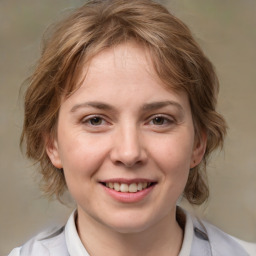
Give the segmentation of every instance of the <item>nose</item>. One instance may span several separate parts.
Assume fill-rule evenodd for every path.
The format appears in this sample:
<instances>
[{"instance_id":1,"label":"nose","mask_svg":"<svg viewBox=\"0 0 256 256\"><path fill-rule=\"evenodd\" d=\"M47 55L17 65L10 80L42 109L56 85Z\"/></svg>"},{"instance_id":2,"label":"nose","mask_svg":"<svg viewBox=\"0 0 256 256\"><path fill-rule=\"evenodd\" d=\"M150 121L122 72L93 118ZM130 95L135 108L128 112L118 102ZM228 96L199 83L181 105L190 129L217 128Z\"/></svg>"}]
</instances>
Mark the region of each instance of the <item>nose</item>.
<instances>
[{"instance_id":1,"label":"nose","mask_svg":"<svg viewBox=\"0 0 256 256\"><path fill-rule=\"evenodd\" d=\"M146 150L144 146L143 139L138 130L136 126L128 125L124 126L126 127L120 127L116 132L114 136L114 141L112 149L110 153L110 157L112 162L117 165L122 165L129 168L145 164L147 160L147 155Z\"/></svg>"}]
</instances>

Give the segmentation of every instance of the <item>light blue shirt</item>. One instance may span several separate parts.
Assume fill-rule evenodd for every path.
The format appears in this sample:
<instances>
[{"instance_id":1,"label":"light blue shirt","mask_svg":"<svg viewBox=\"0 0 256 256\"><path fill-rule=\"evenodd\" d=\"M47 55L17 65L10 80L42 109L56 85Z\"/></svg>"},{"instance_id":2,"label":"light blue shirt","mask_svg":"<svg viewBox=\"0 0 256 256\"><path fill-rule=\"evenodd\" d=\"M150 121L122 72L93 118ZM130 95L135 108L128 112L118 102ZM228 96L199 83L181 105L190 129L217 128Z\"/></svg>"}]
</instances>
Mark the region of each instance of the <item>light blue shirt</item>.
<instances>
[{"instance_id":1,"label":"light blue shirt","mask_svg":"<svg viewBox=\"0 0 256 256\"><path fill-rule=\"evenodd\" d=\"M227 234L210 224L193 217L184 211L186 219L184 230L184 237L181 250L178 256L256 256L256 244L252 244L240 241ZM66 225L60 228L49 229L39 234L20 247L13 249L9 255L10 256L90 256L83 245L77 232L75 223L76 211L74 211L71 215Z\"/></svg>"}]
</instances>

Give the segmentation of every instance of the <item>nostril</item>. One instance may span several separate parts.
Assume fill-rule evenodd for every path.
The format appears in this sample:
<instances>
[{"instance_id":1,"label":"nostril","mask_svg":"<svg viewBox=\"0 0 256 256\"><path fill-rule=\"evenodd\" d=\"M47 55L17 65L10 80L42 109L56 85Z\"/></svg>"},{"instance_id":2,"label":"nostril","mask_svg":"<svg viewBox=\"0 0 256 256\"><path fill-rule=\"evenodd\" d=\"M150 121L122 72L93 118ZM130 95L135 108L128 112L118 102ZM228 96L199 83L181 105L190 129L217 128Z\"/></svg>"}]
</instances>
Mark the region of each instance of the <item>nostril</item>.
<instances>
[{"instance_id":1,"label":"nostril","mask_svg":"<svg viewBox=\"0 0 256 256\"><path fill-rule=\"evenodd\" d=\"M136 141L134 136L132 139L130 133L129 136L123 136L119 138L121 139L115 142L111 151L110 154L111 161L116 165L122 165L128 168L130 168L134 166L138 166L143 165L147 157L147 155L144 149L139 141L137 137L136 136Z\"/></svg>"},{"instance_id":2,"label":"nostril","mask_svg":"<svg viewBox=\"0 0 256 256\"><path fill-rule=\"evenodd\" d=\"M127 162L129 161L125 161L117 160L119 161L115 161L115 164L119 166L124 166L128 168L130 168L143 165L143 161L139 160L140 161L133 161Z\"/></svg>"}]
</instances>

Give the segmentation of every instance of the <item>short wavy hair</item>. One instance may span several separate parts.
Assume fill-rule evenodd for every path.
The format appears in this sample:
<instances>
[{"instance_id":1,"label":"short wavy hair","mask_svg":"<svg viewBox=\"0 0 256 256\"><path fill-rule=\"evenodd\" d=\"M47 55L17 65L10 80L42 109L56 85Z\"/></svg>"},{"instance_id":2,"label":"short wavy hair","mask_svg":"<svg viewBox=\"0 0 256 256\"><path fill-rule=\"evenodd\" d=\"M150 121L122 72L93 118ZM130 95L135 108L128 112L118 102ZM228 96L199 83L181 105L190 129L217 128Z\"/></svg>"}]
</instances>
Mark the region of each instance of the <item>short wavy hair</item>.
<instances>
[{"instance_id":1,"label":"short wavy hair","mask_svg":"<svg viewBox=\"0 0 256 256\"><path fill-rule=\"evenodd\" d=\"M188 95L195 129L195 135L198 140L203 130L207 137L207 144L205 154L202 162L190 171L187 183L183 195L192 204L201 204L208 198L209 192L206 174L206 166L210 153L218 147L222 147L226 131L226 125L222 116L216 112L216 106L219 83L213 66L194 39L188 27L180 20L174 16L164 6L149 0L92 0L74 11L62 20L49 29L44 39L42 53L34 72L26 81L28 85L25 94L25 114L23 130L21 137L21 145L25 142L27 156L40 164L40 171L42 175L41 185L44 192L51 198L55 196L60 200L63 193L66 189L66 184L63 170L56 169L52 164L46 152L46 144L45 135L55 137L59 110L63 97L68 97L78 86L78 80L82 67L87 63L97 54L105 49L133 40L147 48L150 53L156 73L167 88L178 91L184 91Z\"/></svg>"}]
</instances>

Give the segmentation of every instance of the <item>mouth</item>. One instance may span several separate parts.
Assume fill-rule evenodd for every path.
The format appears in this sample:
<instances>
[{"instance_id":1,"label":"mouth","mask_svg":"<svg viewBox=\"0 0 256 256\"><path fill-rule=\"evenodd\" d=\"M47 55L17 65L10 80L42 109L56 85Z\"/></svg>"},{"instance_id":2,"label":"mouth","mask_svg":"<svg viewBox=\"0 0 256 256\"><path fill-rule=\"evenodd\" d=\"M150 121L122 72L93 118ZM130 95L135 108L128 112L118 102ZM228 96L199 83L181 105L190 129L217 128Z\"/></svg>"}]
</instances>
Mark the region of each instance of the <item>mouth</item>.
<instances>
[{"instance_id":1,"label":"mouth","mask_svg":"<svg viewBox=\"0 0 256 256\"><path fill-rule=\"evenodd\" d=\"M110 189L114 190L118 192L125 193L136 193L144 190L155 185L157 183L155 182L134 182L130 183L118 182L100 182L102 185Z\"/></svg>"}]
</instances>

